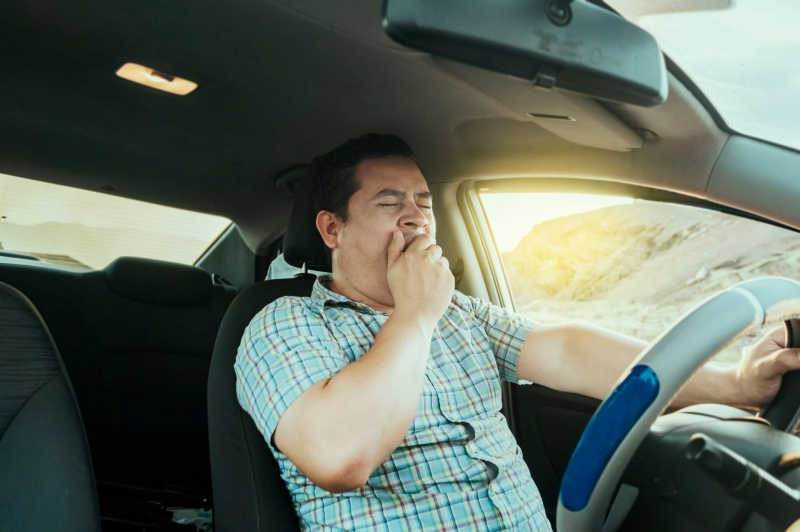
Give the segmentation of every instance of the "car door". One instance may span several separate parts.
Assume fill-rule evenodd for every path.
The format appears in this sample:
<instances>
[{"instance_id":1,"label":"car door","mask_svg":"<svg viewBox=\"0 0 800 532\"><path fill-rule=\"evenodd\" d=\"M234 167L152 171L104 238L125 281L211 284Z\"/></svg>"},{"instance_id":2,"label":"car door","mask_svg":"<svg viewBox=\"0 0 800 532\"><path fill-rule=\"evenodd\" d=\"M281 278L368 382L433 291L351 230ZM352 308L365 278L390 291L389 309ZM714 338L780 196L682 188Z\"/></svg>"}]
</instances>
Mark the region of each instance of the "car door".
<instances>
[{"instance_id":1,"label":"car door","mask_svg":"<svg viewBox=\"0 0 800 532\"><path fill-rule=\"evenodd\" d=\"M677 194L615 183L572 179L511 179L475 182L463 188L464 202L470 205L468 212L485 234L487 261L494 261L492 282L506 294L502 304L541 323L581 322L651 341L684 313L718 291L745 280L770 274L800 279L800 235L793 230L714 205ZM578 440L600 401L535 385L507 385L505 413L544 500L549 517L553 523L561 479ZM754 337L742 339L718 355L713 363L735 364Z\"/></svg>"}]
</instances>

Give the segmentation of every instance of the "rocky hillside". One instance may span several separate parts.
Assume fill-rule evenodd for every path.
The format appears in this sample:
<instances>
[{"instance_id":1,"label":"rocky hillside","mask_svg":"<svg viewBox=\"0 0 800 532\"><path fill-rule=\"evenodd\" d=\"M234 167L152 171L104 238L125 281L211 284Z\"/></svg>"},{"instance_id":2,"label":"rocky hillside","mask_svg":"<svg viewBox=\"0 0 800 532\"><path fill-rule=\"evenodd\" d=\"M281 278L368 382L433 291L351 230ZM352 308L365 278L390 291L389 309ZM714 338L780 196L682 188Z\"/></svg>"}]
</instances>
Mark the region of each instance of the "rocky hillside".
<instances>
[{"instance_id":1,"label":"rocky hillside","mask_svg":"<svg viewBox=\"0 0 800 532\"><path fill-rule=\"evenodd\" d=\"M743 280L766 275L778 275L800 279L800 234L755 221L683 206L638 201L632 204L616 206L554 220L535 226L513 251L504 254L505 264L519 310L547 323L578 319L650 340L686 311L715 292Z\"/></svg>"}]
</instances>

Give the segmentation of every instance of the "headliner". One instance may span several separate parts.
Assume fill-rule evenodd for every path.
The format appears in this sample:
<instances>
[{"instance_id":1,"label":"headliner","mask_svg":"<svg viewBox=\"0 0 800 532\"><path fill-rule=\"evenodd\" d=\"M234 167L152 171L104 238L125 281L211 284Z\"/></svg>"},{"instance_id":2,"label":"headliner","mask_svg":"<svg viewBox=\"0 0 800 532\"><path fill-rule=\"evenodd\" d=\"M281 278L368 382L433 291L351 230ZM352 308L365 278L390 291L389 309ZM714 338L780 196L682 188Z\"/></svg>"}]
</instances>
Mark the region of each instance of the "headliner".
<instances>
[{"instance_id":1,"label":"headliner","mask_svg":"<svg viewBox=\"0 0 800 532\"><path fill-rule=\"evenodd\" d=\"M669 101L654 110L607 103L605 107L631 127L648 129L659 135L631 153L574 145L535 124L525 114L525 110L555 109L565 97L532 88L527 82L455 64L405 49L386 38L381 29L381 1L328 2L324 0L233 0L226 2L203 0L81 0L70 2L42 1L0 3L0 74L0 172L94 190L166 205L223 215L235 221L251 248L260 252L284 230L290 202L274 187L276 174L367 131L399 134L411 144L431 183L501 176L561 176L612 179L701 195L726 136L692 95L671 76ZM199 89L185 98L166 94L117 78L114 73L124 62L135 62L197 82Z\"/></svg>"}]
</instances>

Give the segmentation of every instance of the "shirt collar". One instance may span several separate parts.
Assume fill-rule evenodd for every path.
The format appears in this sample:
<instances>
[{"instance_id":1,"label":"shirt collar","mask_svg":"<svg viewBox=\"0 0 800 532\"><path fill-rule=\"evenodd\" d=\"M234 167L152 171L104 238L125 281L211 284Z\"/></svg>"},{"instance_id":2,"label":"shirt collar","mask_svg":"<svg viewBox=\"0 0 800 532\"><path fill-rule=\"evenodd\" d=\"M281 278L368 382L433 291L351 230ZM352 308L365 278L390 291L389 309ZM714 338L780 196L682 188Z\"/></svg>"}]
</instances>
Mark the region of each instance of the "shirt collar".
<instances>
[{"instance_id":1,"label":"shirt collar","mask_svg":"<svg viewBox=\"0 0 800 532\"><path fill-rule=\"evenodd\" d=\"M353 301L346 297L330 290L330 285L332 278L332 274L326 274L318 276L312 290L311 298L322 306L330 306L334 307L345 306L350 307L358 311L370 314L385 314L376 311L367 305Z\"/></svg>"}]
</instances>

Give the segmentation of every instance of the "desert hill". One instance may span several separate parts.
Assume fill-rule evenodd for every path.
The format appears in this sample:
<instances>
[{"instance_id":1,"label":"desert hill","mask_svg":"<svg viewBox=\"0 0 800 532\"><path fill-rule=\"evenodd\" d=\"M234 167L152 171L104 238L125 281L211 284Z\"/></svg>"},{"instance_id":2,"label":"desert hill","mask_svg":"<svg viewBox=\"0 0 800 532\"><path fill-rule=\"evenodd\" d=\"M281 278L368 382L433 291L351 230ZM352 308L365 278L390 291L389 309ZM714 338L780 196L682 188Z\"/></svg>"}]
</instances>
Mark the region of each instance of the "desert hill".
<instances>
[{"instance_id":1,"label":"desert hill","mask_svg":"<svg viewBox=\"0 0 800 532\"><path fill-rule=\"evenodd\" d=\"M684 206L637 201L632 204L615 206L553 220L534 226L528 235L511 251L503 254L507 274L513 289L518 310L544 322L585 321L650 340L686 311L709 296L740 281L762 276L777 275L800 279L800 235L788 230L748 219Z\"/></svg>"}]
</instances>

